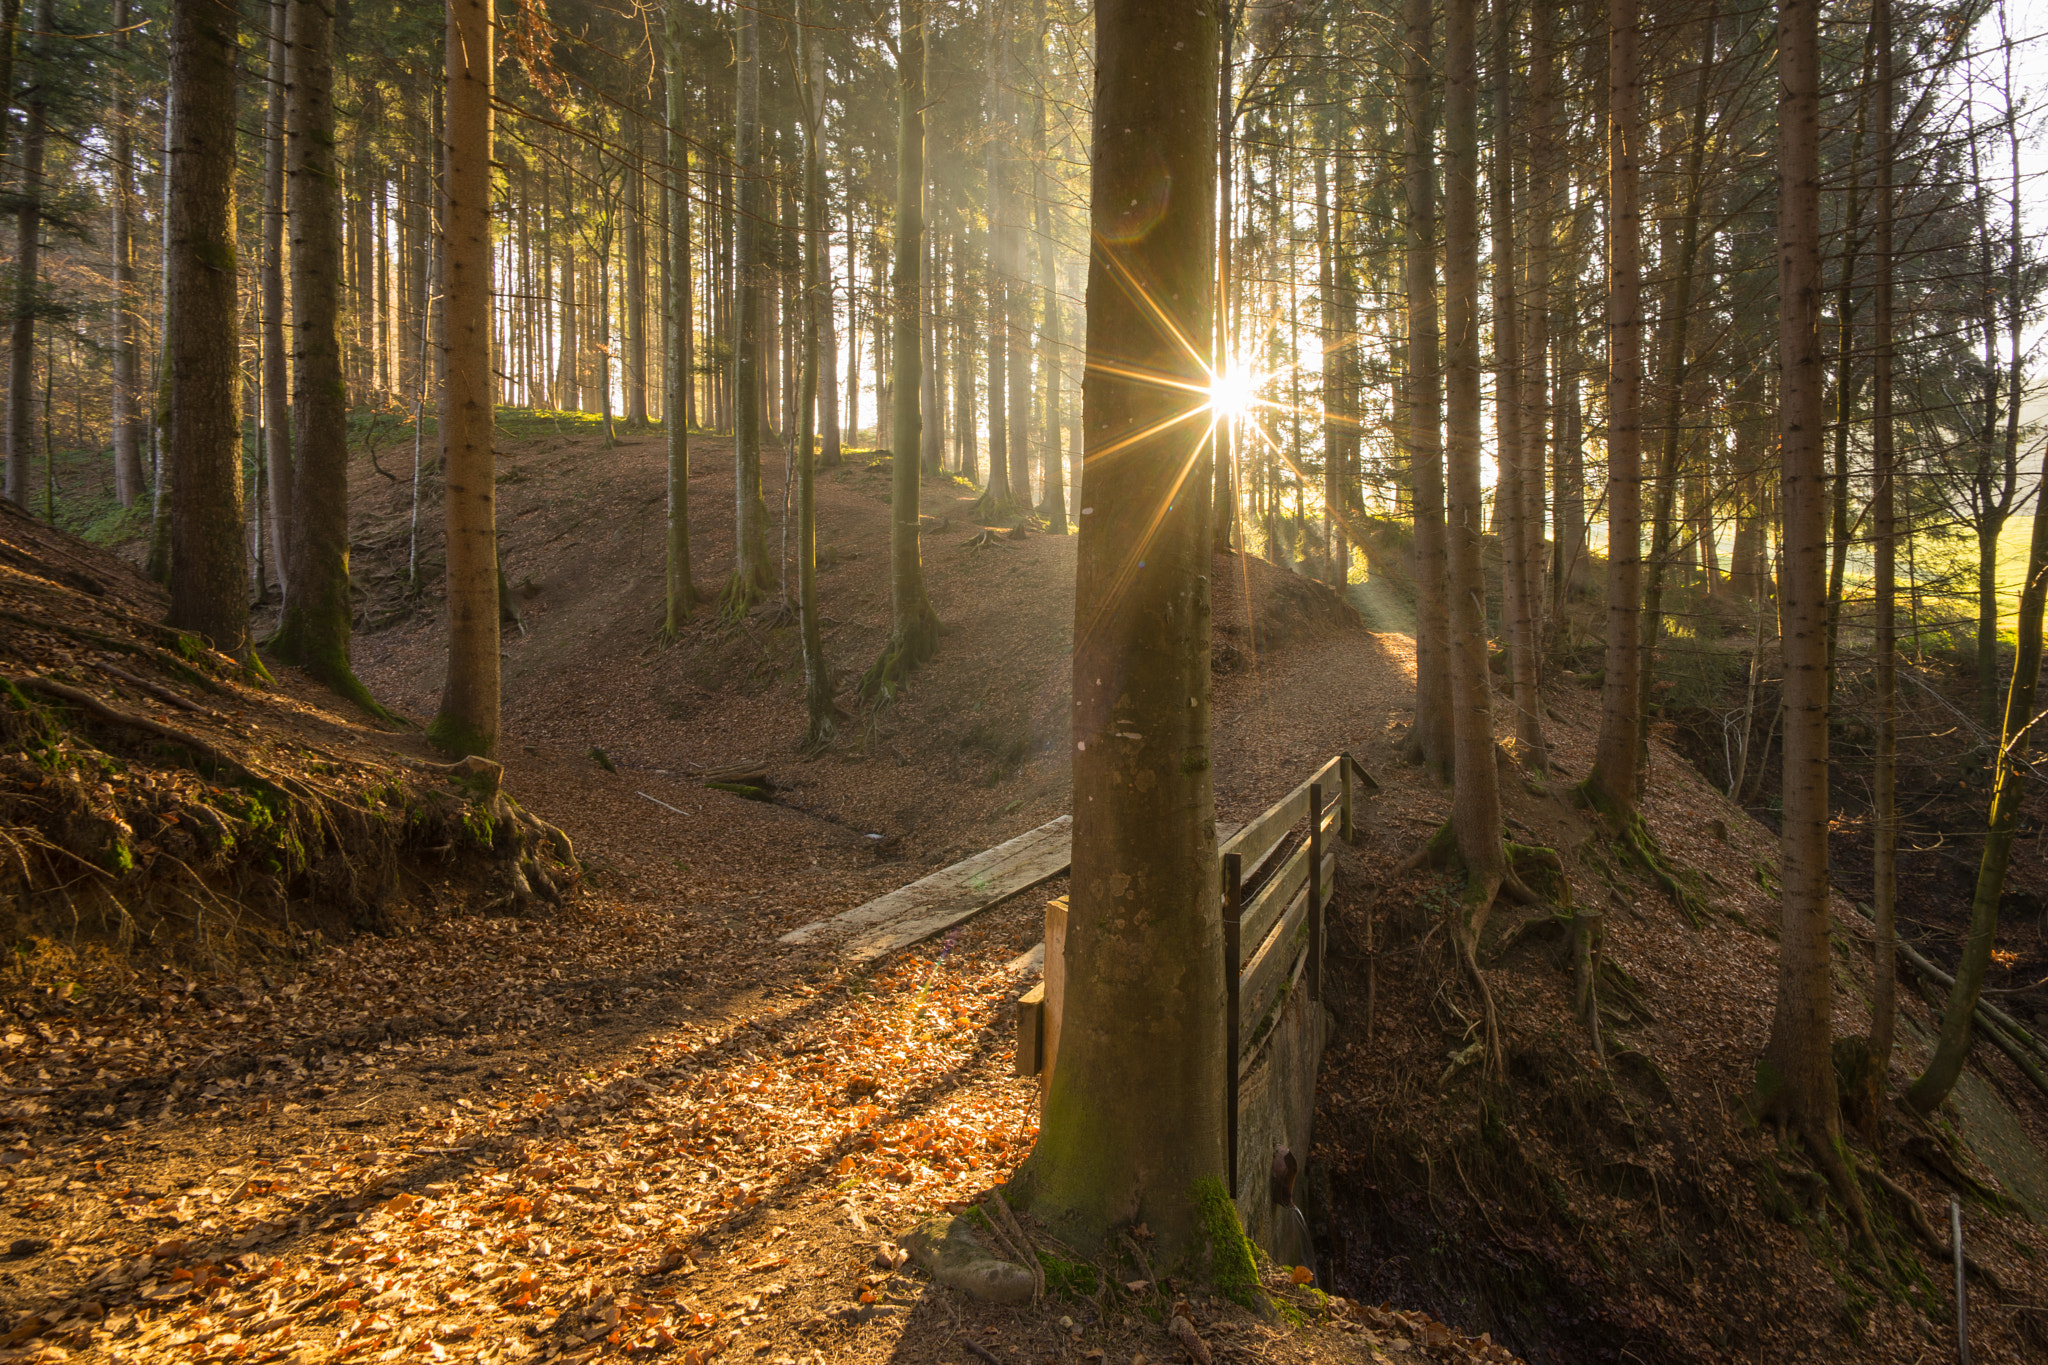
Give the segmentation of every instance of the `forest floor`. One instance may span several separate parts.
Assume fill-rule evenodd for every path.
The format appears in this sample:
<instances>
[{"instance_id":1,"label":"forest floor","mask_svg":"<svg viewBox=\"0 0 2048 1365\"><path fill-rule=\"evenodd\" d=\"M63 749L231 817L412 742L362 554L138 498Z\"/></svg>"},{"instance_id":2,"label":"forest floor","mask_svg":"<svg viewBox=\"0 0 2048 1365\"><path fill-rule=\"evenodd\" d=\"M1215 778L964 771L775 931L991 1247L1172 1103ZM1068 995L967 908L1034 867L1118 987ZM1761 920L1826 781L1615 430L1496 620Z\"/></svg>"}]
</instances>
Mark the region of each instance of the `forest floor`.
<instances>
[{"instance_id":1,"label":"forest floor","mask_svg":"<svg viewBox=\"0 0 2048 1365\"><path fill-rule=\"evenodd\" d=\"M1606 1062L1594 1059L1543 923L1494 947L1488 970L1507 1018L1507 1076L1446 1066L1469 1042L1471 1009L1433 929L1444 877L1393 872L1447 813L1448 795L1396 756L1413 704L1411 640L1367 629L1329 590L1248 555L1217 559L1217 815L1250 816L1335 750L1353 751L1380 780L1333 908L1333 1011L1308 1200L1330 1301L1269 1274L1294 1314L1265 1318L1103 1265L1032 1309L977 1307L896 1266L895 1239L922 1214L968 1206L1002 1181L1034 1141L1037 1085L1009 1076L1013 1005L1052 885L861 972L776 938L1064 813L1073 539L1033 533L975 550L969 489L927 480L925 560L944 634L939 654L887 708L849 710L835 748L807 763L794 625L771 603L737 627L699 615L674 648L659 648L663 443L638 433L607 451L573 420L508 422L499 459L506 570L525 623L505 639L506 790L573 837L588 872L565 907L515 915L477 895L470 911L209 972L115 961L70 992L50 990L76 966L58 943L0 975L16 1017L0 1082L39 1096L9 1120L0 1263L0 1365L79 1354L132 1360L663 1359L821 1365L825 1359L1124 1365L1184 1358L1158 1321L1174 1300L1225 1362L1509 1358L1498 1341L1533 1361L1940 1359L1949 1322L1940 1260L1877 1195L1883 1260L1853 1251L1806 1162L1743 1116L1774 993L1773 840L1660 746L1646 814L1708 911L1697 928L1569 804L1589 757L1595 697L1562 678L1549 701L1556 765L1547 785L1504 770L1511 829L1563 852L1579 899L1608 905ZM1888 1112L1874 1159L1938 1222L1951 1184L1966 1192L1979 1280L1972 1343L1985 1361L2046 1350L2048 1179L2039 1179L2048 1105L1997 1056L1974 1065L1952 1111L1931 1127ZM410 490L364 460L355 475L360 674L385 704L419 719L435 708L442 644L434 604L405 598ZM887 472L860 457L820 478L821 593L834 669L858 677L887 636ZM729 557L730 443L700 438L691 482L699 592L714 597ZM62 1097L98 1085L119 1042L118 1073L189 1078L144 1115L95 1117ZM1856 913L1840 907L1839 1033L1864 1028ZM772 803L705 788L701 773L741 763L768 771ZM428 755L417 734L351 727L403 764ZM1895 1085L1921 1058L1930 1015L1912 1003ZM336 705L286 669L278 691L306 706ZM427 506L419 554L433 577L439 507Z\"/></svg>"}]
</instances>

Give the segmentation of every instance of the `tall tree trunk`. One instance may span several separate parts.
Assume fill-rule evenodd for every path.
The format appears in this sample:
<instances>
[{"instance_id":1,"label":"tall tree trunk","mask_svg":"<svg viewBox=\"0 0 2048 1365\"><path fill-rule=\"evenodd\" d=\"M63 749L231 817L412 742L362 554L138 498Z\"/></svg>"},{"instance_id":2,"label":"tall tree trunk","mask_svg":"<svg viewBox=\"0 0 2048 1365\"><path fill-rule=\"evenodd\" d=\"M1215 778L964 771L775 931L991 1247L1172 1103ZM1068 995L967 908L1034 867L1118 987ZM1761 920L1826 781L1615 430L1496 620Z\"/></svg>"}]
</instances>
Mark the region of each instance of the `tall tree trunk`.
<instances>
[{"instance_id":1,"label":"tall tree trunk","mask_svg":"<svg viewBox=\"0 0 2048 1365\"><path fill-rule=\"evenodd\" d=\"M169 327L165 342L169 422L167 446L171 475L169 625L196 632L222 652L253 662L247 625L249 586L243 539L237 280L230 264L236 253L234 190L236 74L239 14L226 0L196 0L172 7L170 32L171 120L166 280ZM38 33L52 32L52 0L39 0ZM30 105L29 137L40 138L38 105ZM24 158L38 174L38 159L25 144Z\"/></svg>"},{"instance_id":2,"label":"tall tree trunk","mask_svg":"<svg viewBox=\"0 0 2048 1365\"><path fill-rule=\"evenodd\" d=\"M1410 737L1410 753L1441 781L1450 779L1453 767L1453 716L1448 675L1450 644L1442 432L1442 367L1437 298L1436 177L1431 55L1432 0L1404 0L1403 136L1405 162L1405 278L1408 348L1403 380L1401 429L1414 488L1414 545L1417 592L1415 725Z\"/></svg>"},{"instance_id":3,"label":"tall tree trunk","mask_svg":"<svg viewBox=\"0 0 2048 1365\"><path fill-rule=\"evenodd\" d=\"M648 355L647 319L646 216L643 191L645 156L643 123L632 118L633 137L630 145L632 156L624 167L625 191L626 319L628 406L628 427L637 430L647 427L649 420L647 371Z\"/></svg>"},{"instance_id":4,"label":"tall tree trunk","mask_svg":"<svg viewBox=\"0 0 2048 1365\"><path fill-rule=\"evenodd\" d=\"M762 366L761 357L762 272L759 243L765 211L760 104L761 67L759 17L752 7L742 7L737 16L738 90L736 105L736 196L734 265L736 325L734 411L735 487L735 568L720 605L727 617L742 617L773 583L775 574L766 543L766 512L761 485Z\"/></svg>"},{"instance_id":5,"label":"tall tree trunk","mask_svg":"<svg viewBox=\"0 0 2048 1365\"><path fill-rule=\"evenodd\" d=\"M954 378L953 382L955 469L971 483L979 481L978 434L976 428L975 348L972 343L974 330L970 323L969 262L973 255L973 238L971 232L963 229L956 239L953 255L952 308Z\"/></svg>"},{"instance_id":6,"label":"tall tree trunk","mask_svg":"<svg viewBox=\"0 0 2048 1365\"><path fill-rule=\"evenodd\" d=\"M264 182L262 212L261 305L262 313L261 359L262 453L265 459L271 518L271 539L281 598L289 605L294 535L292 520L297 511L294 451L290 413L292 394L285 320L286 308L285 257L287 173L286 93L288 89L288 33L292 6L285 0L269 0L268 87L264 124Z\"/></svg>"},{"instance_id":7,"label":"tall tree trunk","mask_svg":"<svg viewBox=\"0 0 2048 1365\"><path fill-rule=\"evenodd\" d=\"M815 310L819 334L819 354L822 368L818 401L821 436L817 465L822 468L836 468L843 462L843 438L840 413L841 392L836 309L837 294L836 281L830 268L826 241L822 235L830 231L822 222L817 230L821 235L819 250L827 255L821 261ZM825 78L825 71L821 68L819 74L821 91ZM827 192L820 187L821 198Z\"/></svg>"},{"instance_id":8,"label":"tall tree trunk","mask_svg":"<svg viewBox=\"0 0 2048 1365\"><path fill-rule=\"evenodd\" d=\"M985 257L989 474L976 516L987 522L1010 516L1021 494L1011 487L1009 454L1010 426L1006 391L1009 341L1007 325L1009 306L1002 262L1003 235L999 227L1003 206L1001 65L1003 50L1000 2L988 6L990 29L987 52L991 77L987 109L987 232Z\"/></svg>"},{"instance_id":9,"label":"tall tree trunk","mask_svg":"<svg viewBox=\"0 0 2048 1365\"><path fill-rule=\"evenodd\" d=\"M1675 270L1672 275L1663 381L1665 401L1653 505L1651 552L1646 567L1641 624L1643 639L1638 685L1637 708L1639 777L1647 775L1650 705L1656 675L1655 656L1662 625L1664 584L1674 538L1674 506L1680 473L1692 311L1700 242L1708 120L1713 91L1719 11L1717 3L1710 3L1705 16L1696 92L1685 166L1685 194Z\"/></svg>"},{"instance_id":10,"label":"tall tree trunk","mask_svg":"<svg viewBox=\"0 0 2048 1365\"><path fill-rule=\"evenodd\" d=\"M35 440L35 328L40 292L40 243L44 186L44 166L51 84L56 75L50 64L50 44L55 40L53 0L39 0L36 15L36 35L28 50L28 81L21 98L25 107L20 198L18 203L14 293L10 332L10 360L6 446L5 496L24 508L29 504L31 463ZM5 100L10 92L0 92L0 100Z\"/></svg>"},{"instance_id":11,"label":"tall tree trunk","mask_svg":"<svg viewBox=\"0 0 2048 1365\"><path fill-rule=\"evenodd\" d=\"M1513 182L1517 160L1514 135L1512 27L1514 0L1491 0L1495 142L1490 163L1493 325L1496 377L1497 518L1502 528L1503 618L1507 639L1516 742L1521 761L1535 772L1548 766L1538 687L1539 650L1535 585L1529 581L1528 540L1541 538L1540 518L1531 526L1526 488L1540 464L1530 458L1519 307L1516 295L1516 262Z\"/></svg>"},{"instance_id":12,"label":"tall tree trunk","mask_svg":"<svg viewBox=\"0 0 2048 1365\"><path fill-rule=\"evenodd\" d=\"M893 296L891 578L892 627L888 643L861 683L863 697L884 695L898 687L937 647L937 623L928 598L922 569L919 524L922 353L922 258L924 253L925 15L923 0L900 0L898 77L897 194L892 290Z\"/></svg>"},{"instance_id":13,"label":"tall tree trunk","mask_svg":"<svg viewBox=\"0 0 2048 1365\"><path fill-rule=\"evenodd\" d=\"M1875 923L1870 1049L1873 1075L1887 1077L1895 1040L1897 967L1896 882L1897 812L1896 567L1895 455L1893 421L1893 251L1893 121L1895 100L1891 0L1873 0L1871 19L1877 44L1875 156L1873 423L1872 435L1873 487L1872 523L1874 568L1874 703L1878 718L1872 785L1873 818L1872 901Z\"/></svg>"},{"instance_id":14,"label":"tall tree trunk","mask_svg":"<svg viewBox=\"0 0 2048 1365\"><path fill-rule=\"evenodd\" d=\"M682 0L668 0L666 11L666 106L670 251L672 264L666 308L668 330L667 467L667 506L664 637L673 641L694 609L695 593L690 564L689 451L688 413L691 382L688 337L690 322L689 142L683 131L687 30Z\"/></svg>"},{"instance_id":15,"label":"tall tree trunk","mask_svg":"<svg viewBox=\"0 0 2048 1365\"><path fill-rule=\"evenodd\" d=\"M1100 1244L1114 1224L1142 1220L1154 1235L1152 1263L1199 1272L1246 1256L1223 1175L1229 1167L1223 1130L1224 988L1210 734L1211 468L1183 385L1206 389L1206 368L1179 341L1209 336L1212 320L1217 34L1213 8L1161 0L1106 0L1097 7L1089 300L1083 407L1087 439L1074 632L1074 871L1059 1061L1050 1078L1041 1133L1027 1169L1035 1214L1082 1247ZM1133 232L1133 202L1146 204L1148 231ZM1144 281L1164 320L1137 297L1132 281Z\"/></svg>"},{"instance_id":16,"label":"tall tree trunk","mask_svg":"<svg viewBox=\"0 0 2048 1365\"><path fill-rule=\"evenodd\" d=\"M829 314L832 300L824 287L822 260L825 229L823 157L821 143L826 106L824 53L807 24L799 29L802 68L806 78L802 243L802 367L799 380L796 458L798 471L797 509L798 535L797 559L799 627L804 661L807 721L804 749L815 752L829 741L838 724L830 670L824 655L816 583L816 548L814 424L819 407L817 383L821 354L820 316Z\"/></svg>"},{"instance_id":17,"label":"tall tree trunk","mask_svg":"<svg viewBox=\"0 0 2048 1365\"><path fill-rule=\"evenodd\" d=\"M1556 171L1558 132L1556 14L1549 5L1531 5L1531 47L1529 89L1529 201L1526 219L1526 282L1521 314L1526 339L1522 385L1526 423L1523 495L1524 517L1532 530L1524 544L1525 574L1536 620L1539 654L1549 626L1544 617L1544 567L1550 557L1544 541L1546 470L1552 468L1553 422L1559 408L1552 401L1551 329L1553 244L1558 186ZM1561 519L1552 514L1552 542L1561 540ZM1551 488L1561 494L1561 481L1552 476Z\"/></svg>"},{"instance_id":18,"label":"tall tree trunk","mask_svg":"<svg viewBox=\"0 0 2048 1365\"><path fill-rule=\"evenodd\" d=\"M142 460L142 423L138 409L138 325L133 228L134 193L133 140L134 100L124 62L131 48L128 0L114 0L113 9L116 48L122 64L113 74L114 96L110 120L111 278L113 305L111 312L111 416L116 496L123 508L132 508L146 486Z\"/></svg>"},{"instance_id":19,"label":"tall tree trunk","mask_svg":"<svg viewBox=\"0 0 2048 1365\"><path fill-rule=\"evenodd\" d=\"M1218 71L1217 134L1219 217L1216 232L1216 287L1210 351L1212 386L1229 372L1230 356L1231 317L1234 307L1232 250L1234 230L1234 131L1237 114L1234 88L1236 31L1246 6L1238 0L1225 0L1221 5L1221 58ZM1236 548L1235 528L1236 512L1233 473L1236 415L1227 411L1215 414L1213 477L1214 546L1226 554Z\"/></svg>"},{"instance_id":20,"label":"tall tree trunk","mask_svg":"<svg viewBox=\"0 0 2048 1365\"><path fill-rule=\"evenodd\" d=\"M1595 805L1622 822L1635 817L1639 696L1641 547L1640 480L1642 353L1639 28L1637 0L1611 0L1609 11L1607 394L1608 432L1608 548L1606 653L1601 722L1593 771L1585 786Z\"/></svg>"},{"instance_id":21,"label":"tall tree trunk","mask_svg":"<svg viewBox=\"0 0 2048 1365\"><path fill-rule=\"evenodd\" d=\"M1829 822L1827 645L1826 641L1829 481L1824 459L1824 377L1820 340L1818 0L1780 0L1778 32L1779 104L1778 191L1780 403L1779 428L1783 498L1783 815L1780 862L1782 889L1777 1000L1766 1057L1758 1075L1764 1112L1784 1121L1804 1140L1867 1241L1868 1221L1856 1182L1843 1157L1832 1044L1833 991L1827 841Z\"/></svg>"},{"instance_id":22,"label":"tall tree trunk","mask_svg":"<svg viewBox=\"0 0 2048 1365\"><path fill-rule=\"evenodd\" d=\"M446 29L448 161L444 169L442 287L447 379L441 397L439 421L445 481L449 663L440 708L427 733L437 745L454 753L487 755L494 749L500 726L500 601L494 497L489 315L492 279L490 226L494 24L494 0L448 0Z\"/></svg>"},{"instance_id":23,"label":"tall tree trunk","mask_svg":"<svg viewBox=\"0 0 2048 1365\"><path fill-rule=\"evenodd\" d=\"M353 674L349 655L353 615L349 573L347 405L340 340L340 303L343 263L333 101L334 12L330 0L288 0L289 55L284 73L288 98L284 126L289 184L295 441L291 463L294 475L288 579L293 586L269 649L373 714L388 717Z\"/></svg>"},{"instance_id":24,"label":"tall tree trunk","mask_svg":"<svg viewBox=\"0 0 2048 1365\"><path fill-rule=\"evenodd\" d=\"M1048 32L1044 19L1044 2L1040 0L1038 33L1040 77L1035 102L1035 164L1034 209L1042 290L1044 353L1042 365L1045 400L1043 460L1043 509L1050 534L1068 534L1068 511L1061 437L1061 372L1064 348L1063 322L1056 275L1056 250L1045 161L1046 121L1044 78L1047 62L1045 47Z\"/></svg>"},{"instance_id":25,"label":"tall tree trunk","mask_svg":"<svg viewBox=\"0 0 2048 1365\"><path fill-rule=\"evenodd\" d=\"M1484 506L1480 471L1482 402L1479 333L1479 267L1476 0L1445 0L1445 99L1444 186L1446 407L1445 450L1450 637L1449 679L1454 726L1454 789L1451 825L1468 881L1452 928L1462 964L1482 999L1490 1061L1499 1066L1499 1040L1492 1002L1477 963L1477 944L1505 871L1501 809L1488 669L1482 553Z\"/></svg>"}]
</instances>

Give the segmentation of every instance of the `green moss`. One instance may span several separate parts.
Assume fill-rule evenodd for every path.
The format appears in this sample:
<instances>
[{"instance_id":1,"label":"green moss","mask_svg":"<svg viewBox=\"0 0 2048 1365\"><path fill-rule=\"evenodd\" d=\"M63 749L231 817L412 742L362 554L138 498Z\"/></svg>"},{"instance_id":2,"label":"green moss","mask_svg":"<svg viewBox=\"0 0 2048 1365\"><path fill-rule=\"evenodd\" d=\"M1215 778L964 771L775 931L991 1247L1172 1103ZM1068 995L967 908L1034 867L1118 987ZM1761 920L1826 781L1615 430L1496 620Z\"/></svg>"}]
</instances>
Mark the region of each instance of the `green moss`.
<instances>
[{"instance_id":1,"label":"green moss","mask_svg":"<svg viewBox=\"0 0 2048 1365\"><path fill-rule=\"evenodd\" d=\"M1260 1309L1265 1301L1259 1284L1252 1246L1242 1227L1235 1203L1221 1180L1213 1176L1196 1179L1189 1192L1199 1212L1208 1245L1209 1275L1217 1292L1246 1308Z\"/></svg>"},{"instance_id":2,"label":"green moss","mask_svg":"<svg viewBox=\"0 0 2048 1365\"><path fill-rule=\"evenodd\" d=\"M1069 1299L1092 1299L1100 1290L1100 1277L1095 1267L1084 1263L1066 1261L1039 1250L1036 1254L1044 1273L1046 1290L1050 1294Z\"/></svg>"},{"instance_id":3,"label":"green moss","mask_svg":"<svg viewBox=\"0 0 2048 1365\"><path fill-rule=\"evenodd\" d=\"M744 784L723 782L705 782L705 788L730 793L752 801L772 802L774 794L763 788Z\"/></svg>"},{"instance_id":4,"label":"green moss","mask_svg":"<svg viewBox=\"0 0 2048 1365\"><path fill-rule=\"evenodd\" d=\"M495 737L476 724L445 711L435 717L426 730L427 737L436 747L457 757L476 756L488 757L494 747Z\"/></svg>"}]
</instances>

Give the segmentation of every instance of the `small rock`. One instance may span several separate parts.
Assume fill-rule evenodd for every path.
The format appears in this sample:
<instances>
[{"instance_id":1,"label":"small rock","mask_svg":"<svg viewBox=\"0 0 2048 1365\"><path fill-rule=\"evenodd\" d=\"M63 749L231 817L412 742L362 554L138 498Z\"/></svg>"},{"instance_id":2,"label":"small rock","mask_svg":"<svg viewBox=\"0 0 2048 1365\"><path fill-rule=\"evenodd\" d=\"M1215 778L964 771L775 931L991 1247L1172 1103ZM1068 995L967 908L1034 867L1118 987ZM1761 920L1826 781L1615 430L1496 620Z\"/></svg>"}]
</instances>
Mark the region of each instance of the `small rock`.
<instances>
[{"instance_id":1,"label":"small rock","mask_svg":"<svg viewBox=\"0 0 2048 1365\"><path fill-rule=\"evenodd\" d=\"M971 1223L964 1218L942 1217L921 1224L903 1239L903 1245L936 1282L961 1291L978 1300L1002 1304L1024 1304L1032 1300L1036 1280L1028 1270L998 1257L977 1240Z\"/></svg>"}]
</instances>

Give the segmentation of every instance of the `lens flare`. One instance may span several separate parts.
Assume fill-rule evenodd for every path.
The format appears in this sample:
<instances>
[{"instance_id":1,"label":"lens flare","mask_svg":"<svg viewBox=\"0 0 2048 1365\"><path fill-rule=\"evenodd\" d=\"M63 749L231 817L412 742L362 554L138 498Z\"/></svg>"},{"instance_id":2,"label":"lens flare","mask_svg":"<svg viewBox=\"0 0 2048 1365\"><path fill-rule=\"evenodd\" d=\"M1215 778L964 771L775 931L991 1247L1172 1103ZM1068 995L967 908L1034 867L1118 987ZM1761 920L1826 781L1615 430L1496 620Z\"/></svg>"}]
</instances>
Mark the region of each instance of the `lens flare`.
<instances>
[{"instance_id":1,"label":"lens flare","mask_svg":"<svg viewBox=\"0 0 2048 1365\"><path fill-rule=\"evenodd\" d=\"M1259 383L1258 377L1247 370L1234 365L1225 369L1212 383L1209 407L1218 418L1239 418L1249 413L1256 406Z\"/></svg>"}]
</instances>

